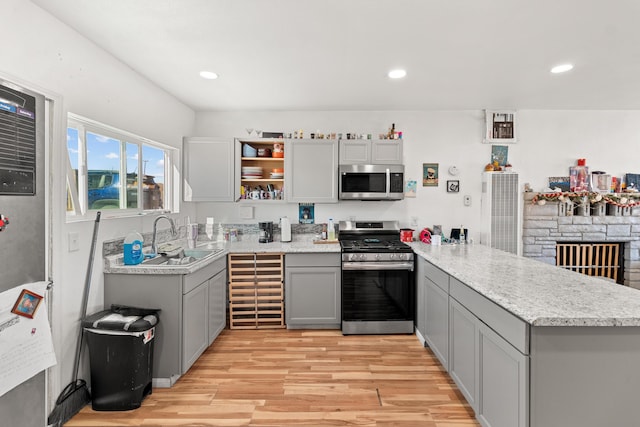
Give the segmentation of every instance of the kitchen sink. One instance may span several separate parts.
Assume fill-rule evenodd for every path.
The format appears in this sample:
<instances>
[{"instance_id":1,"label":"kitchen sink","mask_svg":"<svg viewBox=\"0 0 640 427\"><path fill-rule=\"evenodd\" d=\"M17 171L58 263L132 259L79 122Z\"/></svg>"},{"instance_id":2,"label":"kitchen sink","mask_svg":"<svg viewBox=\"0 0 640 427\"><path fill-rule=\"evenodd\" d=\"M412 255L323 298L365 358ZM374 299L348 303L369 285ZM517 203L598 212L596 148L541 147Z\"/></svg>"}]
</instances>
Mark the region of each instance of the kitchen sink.
<instances>
[{"instance_id":1,"label":"kitchen sink","mask_svg":"<svg viewBox=\"0 0 640 427\"><path fill-rule=\"evenodd\" d=\"M180 255L171 257L164 255L158 255L153 258L147 259L140 265L147 266L186 266L203 259L211 257L223 251L223 249L186 249L180 252Z\"/></svg>"},{"instance_id":2,"label":"kitchen sink","mask_svg":"<svg viewBox=\"0 0 640 427\"><path fill-rule=\"evenodd\" d=\"M221 249L210 249L212 250L204 249L185 249L184 252L185 257L191 257L197 259L201 259L214 254L218 253L223 250Z\"/></svg>"}]
</instances>

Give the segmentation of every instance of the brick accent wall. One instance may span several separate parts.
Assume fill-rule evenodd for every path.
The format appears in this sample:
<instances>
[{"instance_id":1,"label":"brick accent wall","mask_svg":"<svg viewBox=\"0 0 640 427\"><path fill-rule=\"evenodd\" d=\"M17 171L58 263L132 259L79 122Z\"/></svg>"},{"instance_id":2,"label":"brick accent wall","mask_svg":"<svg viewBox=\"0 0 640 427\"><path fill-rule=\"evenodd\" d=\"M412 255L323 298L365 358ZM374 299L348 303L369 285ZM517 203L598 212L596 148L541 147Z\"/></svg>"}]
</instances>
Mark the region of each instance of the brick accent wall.
<instances>
[{"instance_id":1,"label":"brick accent wall","mask_svg":"<svg viewBox=\"0 0 640 427\"><path fill-rule=\"evenodd\" d=\"M609 215L576 215L557 202L547 201L545 205L533 204L532 200L537 193L524 193L522 242L523 246L523 256L533 258L554 265L556 261L556 242L624 242L624 285L640 289L640 208L627 209L619 212L619 216Z\"/></svg>"}]
</instances>

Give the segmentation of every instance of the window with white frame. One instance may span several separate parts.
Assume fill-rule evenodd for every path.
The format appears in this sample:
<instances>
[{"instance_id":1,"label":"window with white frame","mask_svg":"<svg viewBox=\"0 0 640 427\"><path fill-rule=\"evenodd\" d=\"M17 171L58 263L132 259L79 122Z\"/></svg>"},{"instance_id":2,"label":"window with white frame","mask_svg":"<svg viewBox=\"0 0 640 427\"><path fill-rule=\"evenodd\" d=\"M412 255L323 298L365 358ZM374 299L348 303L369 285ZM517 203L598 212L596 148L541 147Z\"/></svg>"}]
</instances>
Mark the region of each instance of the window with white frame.
<instances>
[{"instance_id":1,"label":"window with white frame","mask_svg":"<svg viewBox=\"0 0 640 427\"><path fill-rule=\"evenodd\" d=\"M67 149L68 153L67 174L67 213L71 215L83 215L92 210L117 210L127 213L146 211L161 211L172 210L171 192L174 148L69 113L67 131Z\"/></svg>"}]
</instances>

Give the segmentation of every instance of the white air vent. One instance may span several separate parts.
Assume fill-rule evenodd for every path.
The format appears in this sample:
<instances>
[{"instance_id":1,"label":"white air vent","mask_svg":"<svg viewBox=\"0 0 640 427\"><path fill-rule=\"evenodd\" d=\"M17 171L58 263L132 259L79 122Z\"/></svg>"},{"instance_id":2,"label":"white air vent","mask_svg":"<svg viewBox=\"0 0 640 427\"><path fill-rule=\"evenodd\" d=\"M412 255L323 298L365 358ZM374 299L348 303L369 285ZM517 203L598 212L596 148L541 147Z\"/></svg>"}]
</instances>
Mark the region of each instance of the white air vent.
<instances>
[{"instance_id":1,"label":"white air vent","mask_svg":"<svg viewBox=\"0 0 640 427\"><path fill-rule=\"evenodd\" d=\"M517 173L483 172L481 208L481 243L488 246L516 254L520 254L520 220L519 209L520 203L518 177Z\"/></svg>"}]
</instances>

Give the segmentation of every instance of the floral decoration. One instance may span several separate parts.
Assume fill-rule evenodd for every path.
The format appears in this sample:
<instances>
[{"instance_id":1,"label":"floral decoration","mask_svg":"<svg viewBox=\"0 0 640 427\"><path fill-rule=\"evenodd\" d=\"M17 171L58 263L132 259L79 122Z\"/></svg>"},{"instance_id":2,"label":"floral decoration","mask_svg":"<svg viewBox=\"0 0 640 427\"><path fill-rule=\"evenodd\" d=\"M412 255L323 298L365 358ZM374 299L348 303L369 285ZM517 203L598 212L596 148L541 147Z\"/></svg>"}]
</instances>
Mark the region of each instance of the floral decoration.
<instances>
[{"instance_id":1,"label":"floral decoration","mask_svg":"<svg viewBox=\"0 0 640 427\"><path fill-rule=\"evenodd\" d=\"M532 204L544 205L547 201L570 202L574 204L587 204L587 202L591 204L602 203L614 205L620 207L631 207L640 206L640 193L611 193L583 192L555 192L551 193L539 193L533 197Z\"/></svg>"}]
</instances>

